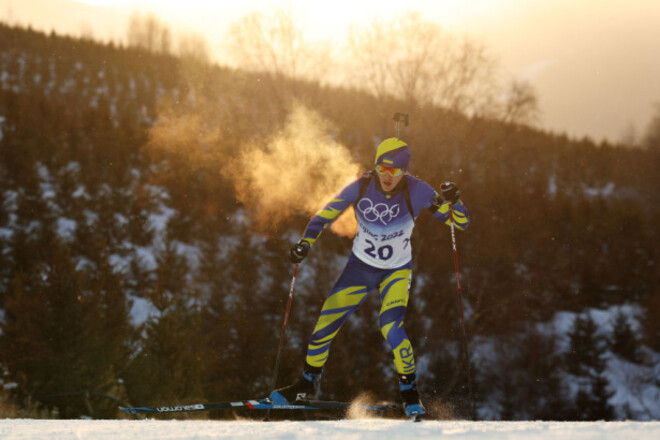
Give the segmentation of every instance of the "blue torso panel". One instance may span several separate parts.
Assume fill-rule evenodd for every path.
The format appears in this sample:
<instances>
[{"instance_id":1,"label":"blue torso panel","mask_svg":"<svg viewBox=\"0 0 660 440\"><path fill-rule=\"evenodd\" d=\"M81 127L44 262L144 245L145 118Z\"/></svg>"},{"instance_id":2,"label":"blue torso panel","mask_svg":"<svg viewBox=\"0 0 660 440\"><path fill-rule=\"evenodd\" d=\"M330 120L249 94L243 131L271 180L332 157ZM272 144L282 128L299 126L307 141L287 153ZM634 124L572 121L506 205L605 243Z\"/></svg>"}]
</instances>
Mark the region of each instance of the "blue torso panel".
<instances>
[{"instance_id":1,"label":"blue torso panel","mask_svg":"<svg viewBox=\"0 0 660 440\"><path fill-rule=\"evenodd\" d=\"M328 226L347 208L353 204L358 225L358 232L353 242L352 252L361 260L374 267L388 269L399 268L411 261L411 238L415 219L424 209L433 207L433 215L443 222L449 224L449 203L438 205L438 196L435 190L425 182L407 174L402 189L393 194L385 194L377 184L378 177L367 174L346 187L311 219L303 238L311 248L322 232ZM465 206L459 201L454 206L454 217L456 226L461 230L467 227L469 220ZM406 199L406 191L409 197L410 205Z\"/></svg>"}]
</instances>

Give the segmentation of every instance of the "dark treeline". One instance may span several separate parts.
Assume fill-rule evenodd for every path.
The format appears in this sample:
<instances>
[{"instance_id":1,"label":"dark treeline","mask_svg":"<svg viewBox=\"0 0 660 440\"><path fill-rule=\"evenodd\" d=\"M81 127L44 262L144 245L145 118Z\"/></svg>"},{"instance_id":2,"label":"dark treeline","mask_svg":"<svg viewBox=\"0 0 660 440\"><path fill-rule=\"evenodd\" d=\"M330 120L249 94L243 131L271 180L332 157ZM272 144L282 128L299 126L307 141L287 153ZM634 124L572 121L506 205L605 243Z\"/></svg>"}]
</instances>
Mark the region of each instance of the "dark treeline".
<instances>
[{"instance_id":1,"label":"dark treeline","mask_svg":"<svg viewBox=\"0 0 660 440\"><path fill-rule=\"evenodd\" d=\"M5 386L3 406L23 415L44 411L59 417L118 417L117 404L147 405L262 397L269 389L292 268L286 257L290 245L303 230L309 215L302 212L275 231L259 231L250 225L250 212L237 201L232 180L216 166L240 156L240 146L282 130L293 97L333 123L332 137L347 147L365 171L371 165L375 140L393 135L390 117L397 110L411 113L411 125L401 135L413 148L412 170L437 188L448 178L458 183L473 220L469 231L458 238L478 410L487 418L585 420L651 416L609 404L613 389L604 371L612 357L652 370L654 352L660 351L660 264L658 226L660 222L660 148L630 149L487 120L473 119L437 108L407 108L400 101L378 101L363 92L300 82L266 81L260 76L131 49L0 25L0 365ZM414 282L406 326L424 372L419 388L438 417L463 417L469 414L449 231L422 214L415 232ZM362 391L380 399L398 399L393 370L377 325L378 306L376 295L346 325L335 342L322 384L324 397L349 400ZM349 253L350 239L326 233L301 269L280 375L280 386L299 375L307 339L323 299L341 269L338 258ZM183 144L159 149L153 131L166 118L193 129ZM613 317L613 331L603 334L588 312L626 306L638 311L639 329L623 313ZM560 311L576 313L570 329L563 336L542 330ZM569 393L567 377L579 388Z\"/></svg>"}]
</instances>

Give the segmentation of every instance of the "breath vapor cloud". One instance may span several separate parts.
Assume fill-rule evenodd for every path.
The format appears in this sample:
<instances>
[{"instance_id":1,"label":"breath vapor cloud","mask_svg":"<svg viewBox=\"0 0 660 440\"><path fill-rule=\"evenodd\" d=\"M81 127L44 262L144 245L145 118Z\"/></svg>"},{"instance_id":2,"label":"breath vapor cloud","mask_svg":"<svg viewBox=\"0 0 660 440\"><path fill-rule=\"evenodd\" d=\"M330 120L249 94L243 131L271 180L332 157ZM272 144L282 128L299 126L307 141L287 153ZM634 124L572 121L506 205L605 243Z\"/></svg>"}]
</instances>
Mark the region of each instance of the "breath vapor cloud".
<instances>
[{"instance_id":1,"label":"breath vapor cloud","mask_svg":"<svg viewBox=\"0 0 660 440\"><path fill-rule=\"evenodd\" d=\"M357 177L359 166L353 161L347 148L331 138L330 124L319 115L300 104L295 104L283 130L262 143L254 143L244 146L239 158L223 171L234 181L238 200L249 209L253 221L258 228L275 230L294 215L303 212L310 215L322 208L324 204L344 186ZM353 236L357 228L352 210L348 210L333 224L332 231L347 236Z\"/></svg>"}]
</instances>

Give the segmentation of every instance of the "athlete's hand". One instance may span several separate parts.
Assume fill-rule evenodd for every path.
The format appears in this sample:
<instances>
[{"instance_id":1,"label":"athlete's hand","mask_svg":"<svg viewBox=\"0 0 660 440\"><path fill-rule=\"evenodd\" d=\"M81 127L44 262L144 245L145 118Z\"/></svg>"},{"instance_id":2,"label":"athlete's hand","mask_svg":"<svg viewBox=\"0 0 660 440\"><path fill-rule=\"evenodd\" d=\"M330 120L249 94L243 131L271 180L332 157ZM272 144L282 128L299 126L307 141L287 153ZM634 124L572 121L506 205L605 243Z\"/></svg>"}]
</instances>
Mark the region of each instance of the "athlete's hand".
<instances>
[{"instance_id":1,"label":"athlete's hand","mask_svg":"<svg viewBox=\"0 0 660 440\"><path fill-rule=\"evenodd\" d=\"M441 190L442 196L445 201L455 204L459 200L460 194L458 187L455 183L450 181L447 181L441 185Z\"/></svg>"},{"instance_id":2,"label":"athlete's hand","mask_svg":"<svg viewBox=\"0 0 660 440\"><path fill-rule=\"evenodd\" d=\"M301 240L291 248L289 254L289 258L292 263L297 264L301 262L307 255L309 251L308 245Z\"/></svg>"}]
</instances>

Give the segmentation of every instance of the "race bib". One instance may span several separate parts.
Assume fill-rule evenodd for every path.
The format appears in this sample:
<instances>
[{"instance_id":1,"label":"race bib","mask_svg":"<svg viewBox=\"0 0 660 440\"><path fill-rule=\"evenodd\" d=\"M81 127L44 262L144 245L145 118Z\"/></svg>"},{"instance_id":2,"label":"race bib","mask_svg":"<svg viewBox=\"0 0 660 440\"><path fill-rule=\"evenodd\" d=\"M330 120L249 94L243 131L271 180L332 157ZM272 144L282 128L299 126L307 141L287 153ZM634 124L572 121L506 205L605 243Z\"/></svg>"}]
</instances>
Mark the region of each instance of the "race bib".
<instances>
[{"instance_id":1,"label":"race bib","mask_svg":"<svg viewBox=\"0 0 660 440\"><path fill-rule=\"evenodd\" d=\"M387 269L401 267L411 260L411 246L410 241L414 225L413 216L409 213L403 193L401 193L389 199L381 193L367 192L356 204L356 215L358 222L358 232L353 243L353 253L361 260L375 267Z\"/></svg>"}]
</instances>

